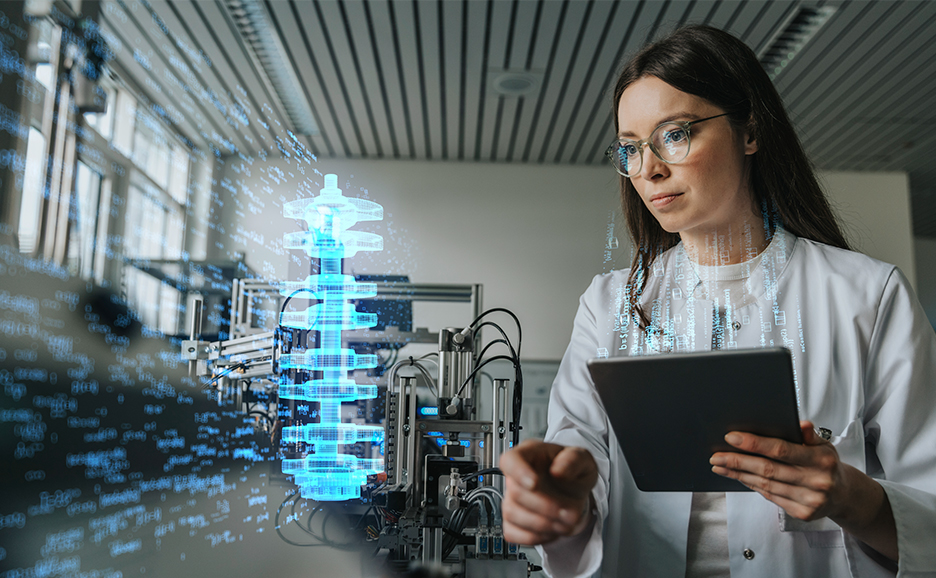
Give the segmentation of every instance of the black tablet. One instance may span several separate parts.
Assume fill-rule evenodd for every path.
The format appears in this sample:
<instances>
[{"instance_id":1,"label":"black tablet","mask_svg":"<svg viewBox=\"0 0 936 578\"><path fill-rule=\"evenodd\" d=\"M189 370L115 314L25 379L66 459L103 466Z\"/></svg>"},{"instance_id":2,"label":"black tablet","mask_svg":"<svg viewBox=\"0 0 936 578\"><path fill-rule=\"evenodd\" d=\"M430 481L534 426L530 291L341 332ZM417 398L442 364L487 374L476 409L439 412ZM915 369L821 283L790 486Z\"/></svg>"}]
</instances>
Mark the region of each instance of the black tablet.
<instances>
[{"instance_id":1,"label":"black tablet","mask_svg":"<svg viewBox=\"0 0 936 578\"><path fill-rule=\"evenodd\" d=\"M643 491L675 491L700 492L749 491L741 482L713 474L709 460L716 451L738 451L723 440L729 431L741 431L803 443L798 414L791 355L786 348L771 348L591 359L588 367L637 487Z\"/></svg>"}]
</instances>

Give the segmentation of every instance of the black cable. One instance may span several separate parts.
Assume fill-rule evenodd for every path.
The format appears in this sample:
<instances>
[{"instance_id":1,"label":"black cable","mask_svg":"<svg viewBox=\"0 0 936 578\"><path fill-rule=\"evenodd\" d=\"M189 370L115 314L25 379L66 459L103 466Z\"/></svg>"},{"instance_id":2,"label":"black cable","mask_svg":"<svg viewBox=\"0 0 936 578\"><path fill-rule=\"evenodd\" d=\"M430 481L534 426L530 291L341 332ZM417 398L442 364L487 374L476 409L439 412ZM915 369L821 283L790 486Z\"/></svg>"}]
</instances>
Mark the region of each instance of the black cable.
<instances>
[{"instance_id":1,"label":"black cable","mask_svg":"<svg viewBox=\"0 0 936 578\"><path fill-rule=\"evenodd\" d=\"M496 339L488 343L487 343L478 355L478 359L482 358L489 348L499 343L505 343L511 351L512 354L514 352L507 341L503 339Z\"/></svg>"},{"instance_id":2,"label":"black cable","mask_svg":"<svg viewBox=\"0 0 936 578\"><path fill-rule=\"evenodd\" d=\"M488 326L494 327L502 335L503 339L495 340L491 343L498 342L504 342L507 346L510 352L510 354L519 360L519 356L512 346L504 330L497 324L493 322L487 321L478 325L475 329L475 335L477 336L483 327ZM479 354L479 358L483 355Z\"/></svg>"},{"instance_id":3,"label":"black cable","mask_svg":"<svg viewBox=\"0 0 936 578\"><path fill-rule=\"evenodd\" d=\"M519 359L519 357L522 341L522 332L519 320L514 313L504 308L495 308L489 309L481 313L468 327L472 330L480 320L490 314L496 312L502 312L507 314L513 318L518 330L518 339L517 354Z\"/></svg>"},{"instance_id":4,"label":"black cable","mask_svg":"<svg viewBox=\"0 0 936 578\"><path fill-rule=\"evenodd\" d=\"M241 362L227 369L227 370L211 379L202 389L209 389L214 382L223 377L238 369L247 367L246 364Z\"/></svg>"},{"instance_id":5,"label":"black cable","mask_svg":"<svg viewBox=\"0 0 936 578\"><path fill-rule=\"evenodd\" d=\"M460 388L455 395L456 397L460 397L466 386L470 383L481 368L490 363L497 360L504 359L511 361L516 367L517 363L513 357L505 355L497 355L481 362L480 364L471 371Z\"/></svg>"},{"instance_id":6,"label":"black cable","mask_svg":"<svg viewBox=\"0 0 936 578\"><path fill-rule=\"evenodd\" d=\"M322 299L318 297L316 293L310 289L304 288L300 288L290 294L283 303L282 308L281 306L280 315L284 312L287 305L290 300L297 294L302 292L306 292L311 293L314 297L317 302L322 302Z\"/></svg>"},{"instance_id":7,"label":"black cable","mask_svg":"<svg viewBox=\"0 0 936 578\"><path fill-rule=\"evenodd\" d=\"M512 422L513 434L512 444L516 446L519 442L521 412L522 406L522 373L519 360L522 343L522 329L518 318L514 313L504 308L493 308L483 312L469 325L469 329L473 328L478 325L482 318L494 312L502 312L508 314L514 321L517 327L518 333L518 343L516 351L515 376L513 403Z\"/></svg>"},{"instance_id":8,"label":"black cable","mask_svg":"<svg viewBox=\"0 0 936 578\"><path fill-rule=\"evenodd\" d=\"M504 476L503 472L498 468L494 467L495 468L488 468L484 469L462 476L462 480L465 481L470 479L474 477L486 475L490 474L495 475L499 475Z\"/></svg>"}]
</instances>

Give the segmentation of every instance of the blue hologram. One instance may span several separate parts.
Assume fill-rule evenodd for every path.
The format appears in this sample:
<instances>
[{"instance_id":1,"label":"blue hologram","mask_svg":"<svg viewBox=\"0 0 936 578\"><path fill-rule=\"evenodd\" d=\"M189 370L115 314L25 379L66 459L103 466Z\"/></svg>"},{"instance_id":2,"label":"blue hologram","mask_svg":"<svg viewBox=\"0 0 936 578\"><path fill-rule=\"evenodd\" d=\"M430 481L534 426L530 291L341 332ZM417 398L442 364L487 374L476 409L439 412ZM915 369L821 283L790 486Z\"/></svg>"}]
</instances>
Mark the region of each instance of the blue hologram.
<instances>
[{"instance_id":1,"label":"blue hologram","mask_svg":"<svg viewBox=\"0 0 936 578\"><path fill-rule=\"evenodd\" d=\"M287 327L318 331L318 347L299 353L283 354L279 361L281 368L315 372L316 378L299 384L284 378L279 387L280 397L320 403L319 422L283 427L282 438L285 443L303 442L314 446L314 452L303 458L282 460L283 473L293 475L303 497L320 501L337 501L358 498L366 476L384 471L383 459L360 458L339 452L339 445L383 441L383 427L341 423L341 403L376 398L376 385L358 384L347 376L351 370L377 367L377 355L360 355L350 348L342 348L341 331L372 327L377 324L377 314L359 312L346 300L377 296L376 284L358 283L352 276L342 274L342 260L359 252L383 250L383 239L377 234L348 230L358 222L382 220L384 211L379 204L361 199L344 197L337 185L337 175L327 174L320 196L288 202L284 208L285 216L306 221L309 230L285 234L284 247L292 249L304 249L311 257L320 259L320 274L307 277L304 281L283 283L281 293L287 296L298 290L308 290L320 301L303 311L283 312L279 323Z\"/></svg>"}]
</instances>

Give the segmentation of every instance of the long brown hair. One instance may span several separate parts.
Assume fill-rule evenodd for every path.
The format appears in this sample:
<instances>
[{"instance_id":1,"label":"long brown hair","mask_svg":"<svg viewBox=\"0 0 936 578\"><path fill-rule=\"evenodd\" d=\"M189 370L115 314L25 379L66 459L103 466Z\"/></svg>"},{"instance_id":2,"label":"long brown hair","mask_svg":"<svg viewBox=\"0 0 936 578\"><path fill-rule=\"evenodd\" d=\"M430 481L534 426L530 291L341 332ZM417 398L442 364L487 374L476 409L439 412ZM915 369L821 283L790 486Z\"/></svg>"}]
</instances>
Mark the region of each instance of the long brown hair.
<instances>
[{"instance_id":1,"label":"long brown hair","mask_svg":"<svg viewBox=\"0 0 936 578\"><path fill-rule=\"evenodd\" d=\"M794 130L777 91L751 49L740 40L728 33L708 26L691 25L679 28L666 37L643 48L629 61L620 74L614 90L613 111L615 134L619 131L618 108L624 90L638 79L648 76L656 77L681 91L704 99L728 113L728 120L737 131L746 131L757 141L758 151L751 156L750 187L755 205L761 208L769 239L778 224L795 235L848 250L848 244L815 175L814 170ZM656 258L679 242L679 234L666 232L648 210L628 178L621 176L620 181L623 212L635 250L626 289L635 319L645 329L650 320L639 305L639 298L647 282L649 269Z\"/></svg>"}]
</instances>

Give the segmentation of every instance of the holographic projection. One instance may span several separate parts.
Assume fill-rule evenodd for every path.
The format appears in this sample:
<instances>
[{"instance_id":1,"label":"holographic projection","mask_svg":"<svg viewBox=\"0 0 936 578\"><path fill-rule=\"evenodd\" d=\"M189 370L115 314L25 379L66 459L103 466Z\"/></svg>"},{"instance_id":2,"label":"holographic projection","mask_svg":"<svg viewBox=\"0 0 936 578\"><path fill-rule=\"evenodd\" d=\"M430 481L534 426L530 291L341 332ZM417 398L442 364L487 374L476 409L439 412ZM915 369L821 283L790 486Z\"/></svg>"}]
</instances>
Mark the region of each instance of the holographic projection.
<instances>
[{"instance_id":1,"label":"holographic projection","mask_svg":"<svg viewBox=\"0 0 936 578\"><path fill-rule=\"evenodd\" d=\"M380 251L383 245L382 238L376 234L349 230L359 222L383 219L383 208L376 203L361 199L344 197L337 185L337 175L326 174L320 196L289 202L284 209L285 216L305 220L309 230L285 235L284 247L291 249L304 249L310 257L320 259L319 275L311 275L303 282L285 283L281 293L286 296L307 292L320 300L304 311L281 313L280 325L318 332L318 346L306 352L283 354L279 360L279 366L298 376L317 375L321 377L295 383L287 376L282 378L278 393L281 398L318 402L319 422L283 427L283 442L313 444L315 453L302 458L283 459L283 472L294 476L303 497L316 500L345 500L358 497L368 475L383 472L383 460L365 458L339 453L340 445L361 442L379 442L383 436L383 427L341 423L341 403L376 398L377 385L360 385L347 377L350 370L375 368L378 364L377 355L359 355L352 349L342 347L341 334L343 330L374 327L377 323L377 314L360 312L347 300L374 297L377 292L375 284L357 282L352 275L342 275L342 260L361 251Z\"/></svg>"}]
</instances>

